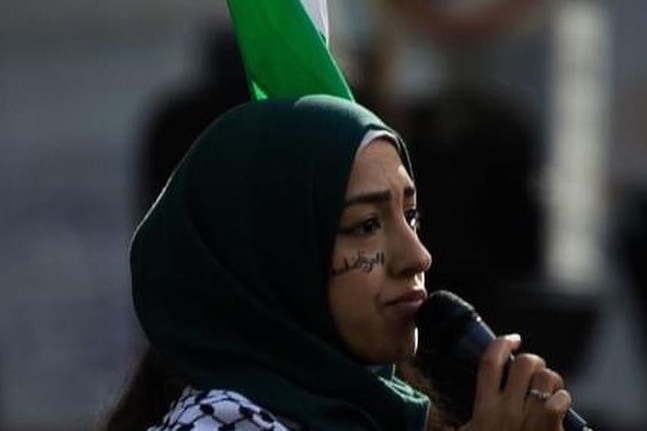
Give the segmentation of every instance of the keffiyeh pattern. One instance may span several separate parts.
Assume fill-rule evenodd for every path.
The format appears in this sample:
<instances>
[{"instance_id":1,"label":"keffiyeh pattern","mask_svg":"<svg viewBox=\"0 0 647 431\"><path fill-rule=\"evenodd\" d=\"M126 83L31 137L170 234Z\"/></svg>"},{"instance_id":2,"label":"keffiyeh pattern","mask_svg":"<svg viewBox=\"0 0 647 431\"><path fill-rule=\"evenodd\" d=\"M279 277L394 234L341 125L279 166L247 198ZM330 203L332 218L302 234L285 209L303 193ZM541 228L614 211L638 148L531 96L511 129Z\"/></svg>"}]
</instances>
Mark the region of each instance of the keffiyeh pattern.
<instances>
[{"instance_id":1,"label":"keffiyeh pattern","mask_svg":"<svg viewBox=\"0 0 647 431\"><path fill-rule=\"evenodd\" d=\"M266 410L256 405L246 398L236 392L219 390L199 390L187 388L182 395L171 407L168 413L164 418L161 425L151 428L147 431L283 431L289 430Z\"/></svg>"}]
</instances>

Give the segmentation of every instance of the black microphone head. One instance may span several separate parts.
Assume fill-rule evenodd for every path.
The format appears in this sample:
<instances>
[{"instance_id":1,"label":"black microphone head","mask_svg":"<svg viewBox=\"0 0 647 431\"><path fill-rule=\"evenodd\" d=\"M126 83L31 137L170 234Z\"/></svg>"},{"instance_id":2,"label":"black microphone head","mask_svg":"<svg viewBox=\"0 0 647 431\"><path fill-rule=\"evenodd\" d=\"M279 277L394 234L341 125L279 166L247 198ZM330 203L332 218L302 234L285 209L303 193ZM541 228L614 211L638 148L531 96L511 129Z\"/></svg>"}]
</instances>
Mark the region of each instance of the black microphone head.
<instances>
[{"instance_id":1,"label":"black microphone head","mask_svg":"<svg viewBox=\"0 0 647 431\"><path fill-rule=\"evenodd\" d=\"M444 397L441 401L451 416L457 420L456 425L466 422L471 416L475 390L476 372L482 347L492 339L492 334L475 311L473 306L454 293L444 290L440 290L431 293L415 314L415 322L418 329L418 347L414 360L416 366L427 378L433 388Z\"/></svg>"},{"instance_id":2,"label":"black microphone head","mask_svg":"<svg viewBox=\"0 0 647 431\"><path fill-rule=\"evenodd\" d=\"M418 310L414 319L418 330L418 348L414 359L414 363L438 394L442 395L440 402L455 421L456 427L466 422L471 416L475 387L476 376L474 363L478 360L478 353L475 358L470 348L466 358L462 348L465 336L480 320L473 306L452 292L445 290L433 291Z\"/></svg>"},{"instance_id":3,"label":"black microphone head","mask_svg":"<svg viewBox=\"0 0 647 431\"><path fill-rule=\"evenodd\" d=\"M473 306L452 292L445 290L438 290L430 294L428 298L421 306L417 312L415 318L415 323L419 331L420 342L422 346L431 347L444 350L450 345L456 342L456 339L462 335L466 324L481 319L476 313Z\"/></svg>"},{"instance_id":4,"label":"black microphone head","mask_svg":"<svg viewBox=\"0 0 647 431\"><path fill-rule=\"evenodd\" d=\"M420 308L415 318L417 326L421 326L422 324L436 326L441 326L457 317L461 316L465 313L470 313L474 310L473 306L452 292L445 290L439 290L430 293L428 298Z\"/></svg>"}]
</instances>

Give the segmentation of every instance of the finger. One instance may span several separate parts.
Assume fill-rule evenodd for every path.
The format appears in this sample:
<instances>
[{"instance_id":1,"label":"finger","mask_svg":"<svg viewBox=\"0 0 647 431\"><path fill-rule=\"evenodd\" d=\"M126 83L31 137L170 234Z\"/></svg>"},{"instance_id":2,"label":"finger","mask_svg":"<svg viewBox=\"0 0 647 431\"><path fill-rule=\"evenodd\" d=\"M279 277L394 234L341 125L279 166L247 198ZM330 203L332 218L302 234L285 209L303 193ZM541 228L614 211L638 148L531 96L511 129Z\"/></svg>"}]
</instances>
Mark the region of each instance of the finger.
<instances>
[{"instance_id":1,"label":"finger","mask_svg":"<svg viewBox=\"0 0 647 431\"><path fill-rule=\"evenodd\" d=\"M545 367L536 371L532 376L527 392L526 401L529 401L533 398L541 400L542 396L538 396L539 394L544 393L552 394L558 390L564 388L563 378L557 372Z\"/></svg>"},{"instance_id":2,"label":"finger","mask_svg":"<svg viewBox=\"0 0 647 431\"><path fill-rule=\"evenodd\" d=\"M523 414L528 392L532 378L538 373L545 368L545 362L541 357L531 354L520 354L515 358L510 367L508 379L503 394L506 405L510 412L514 414Z\"/></svg>"},{"instance_id":3,"label":"finger","mask_svg":"<svg viewBox=\"0 0 647 431\"><path fill-rule=\"evenodd\" d=\"M533 388L531 392L529 407L525 415L524 423L525 423L524 429L539 429L549 431L564 431L562 423L571 403L571 398L569 393L562 388L555 393L543 392Z\"/></svg>"},{"instance_id":4,"label":"finger","mask_svg":"<svg viewBox=\"0 0 647 431\"><path fill-rule=\"evenodd\" d=\"M572 403L572 398L569 392L563 389L559 389L549 398L545 402L544 407L547 426L547 430L562 430L562 423L566 414Z\"/></svg>"},{"instance_id":5,"label":"finger","mask_svg":"<svg viewBox=\"0 0 647 431\"><path fill-rule=\"evenodd\" d=\"M563 388L563 380L561 376L553 370L544 367L533 374L528 390L525 401L525 409L528 414L532 414L535 412L544 410L547 400L552 397L556 391Z\"/></svg>"},{"instance_id":6,"label":"finger","mask_svg":"<svg viewBox=\"0 0 647 431\"><path fill-rule=\"evenodd\" d=\"M555 392L556 390L564 388L564 382L562 377L560 374L549 368L544 367L538 370L532 377L530 387L540 389L544 391Z\"/></svg>"},{"instance_id":7,"label":"finger","mask_svg":"<svg viewBox=\"0 0 647 431\"><path fill-rule=\"evenodd\" d=\"M513 351L519 348L521 341L519 334L511 334L506 336L498 337L492 341L484 353L480 361L478 374L477 378L475 400L475 410L481 408L486 409L497 400L500 393L500 387L504 370L504 366L510 358Z\"/></svg>"}]
</instances>

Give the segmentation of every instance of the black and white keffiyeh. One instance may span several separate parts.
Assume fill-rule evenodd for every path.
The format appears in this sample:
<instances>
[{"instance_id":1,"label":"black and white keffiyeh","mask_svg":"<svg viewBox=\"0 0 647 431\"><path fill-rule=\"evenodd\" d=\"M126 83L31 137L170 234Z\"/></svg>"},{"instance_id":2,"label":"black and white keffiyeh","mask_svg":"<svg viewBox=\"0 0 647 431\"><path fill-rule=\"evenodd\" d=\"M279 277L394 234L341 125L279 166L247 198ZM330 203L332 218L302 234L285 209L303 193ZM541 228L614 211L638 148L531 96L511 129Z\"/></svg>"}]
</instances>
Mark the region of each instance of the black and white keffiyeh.
<instances>
[{"instance_id":1,"label":"black and white keffiyeh","mask_svg":"<svg viewBox=\"0 0 647 431\"><path fill-rule=\"evenodd\" d=\"M240 394L232 391L218 390L199 390L191 388L187 388L178 400L174 402L160 425L149 428L148 431L281 431L289 431L294 429L283 424L271 413L255 404Z\"/></svg>"}]
</instances>

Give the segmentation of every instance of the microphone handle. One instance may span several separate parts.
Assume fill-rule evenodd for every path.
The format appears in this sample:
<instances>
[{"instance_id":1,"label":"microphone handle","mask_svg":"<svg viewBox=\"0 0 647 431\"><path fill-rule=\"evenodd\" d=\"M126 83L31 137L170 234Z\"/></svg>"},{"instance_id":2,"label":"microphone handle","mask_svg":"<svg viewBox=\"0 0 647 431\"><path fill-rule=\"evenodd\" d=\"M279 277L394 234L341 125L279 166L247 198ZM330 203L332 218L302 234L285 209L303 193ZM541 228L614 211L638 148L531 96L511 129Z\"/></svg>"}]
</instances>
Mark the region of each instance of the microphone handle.
<instances>
[{"instance_id":1,"label":"microphone handle","mask_svg":"<svg viewBox=\"0 0 647 431\"><path fill-rule=\"evenodd\" d=\"M585 420L577 413L571 408L569 408L562 422L564 427L565 431L594 431L587 424Z\"/></svg>"}]
</instances>

